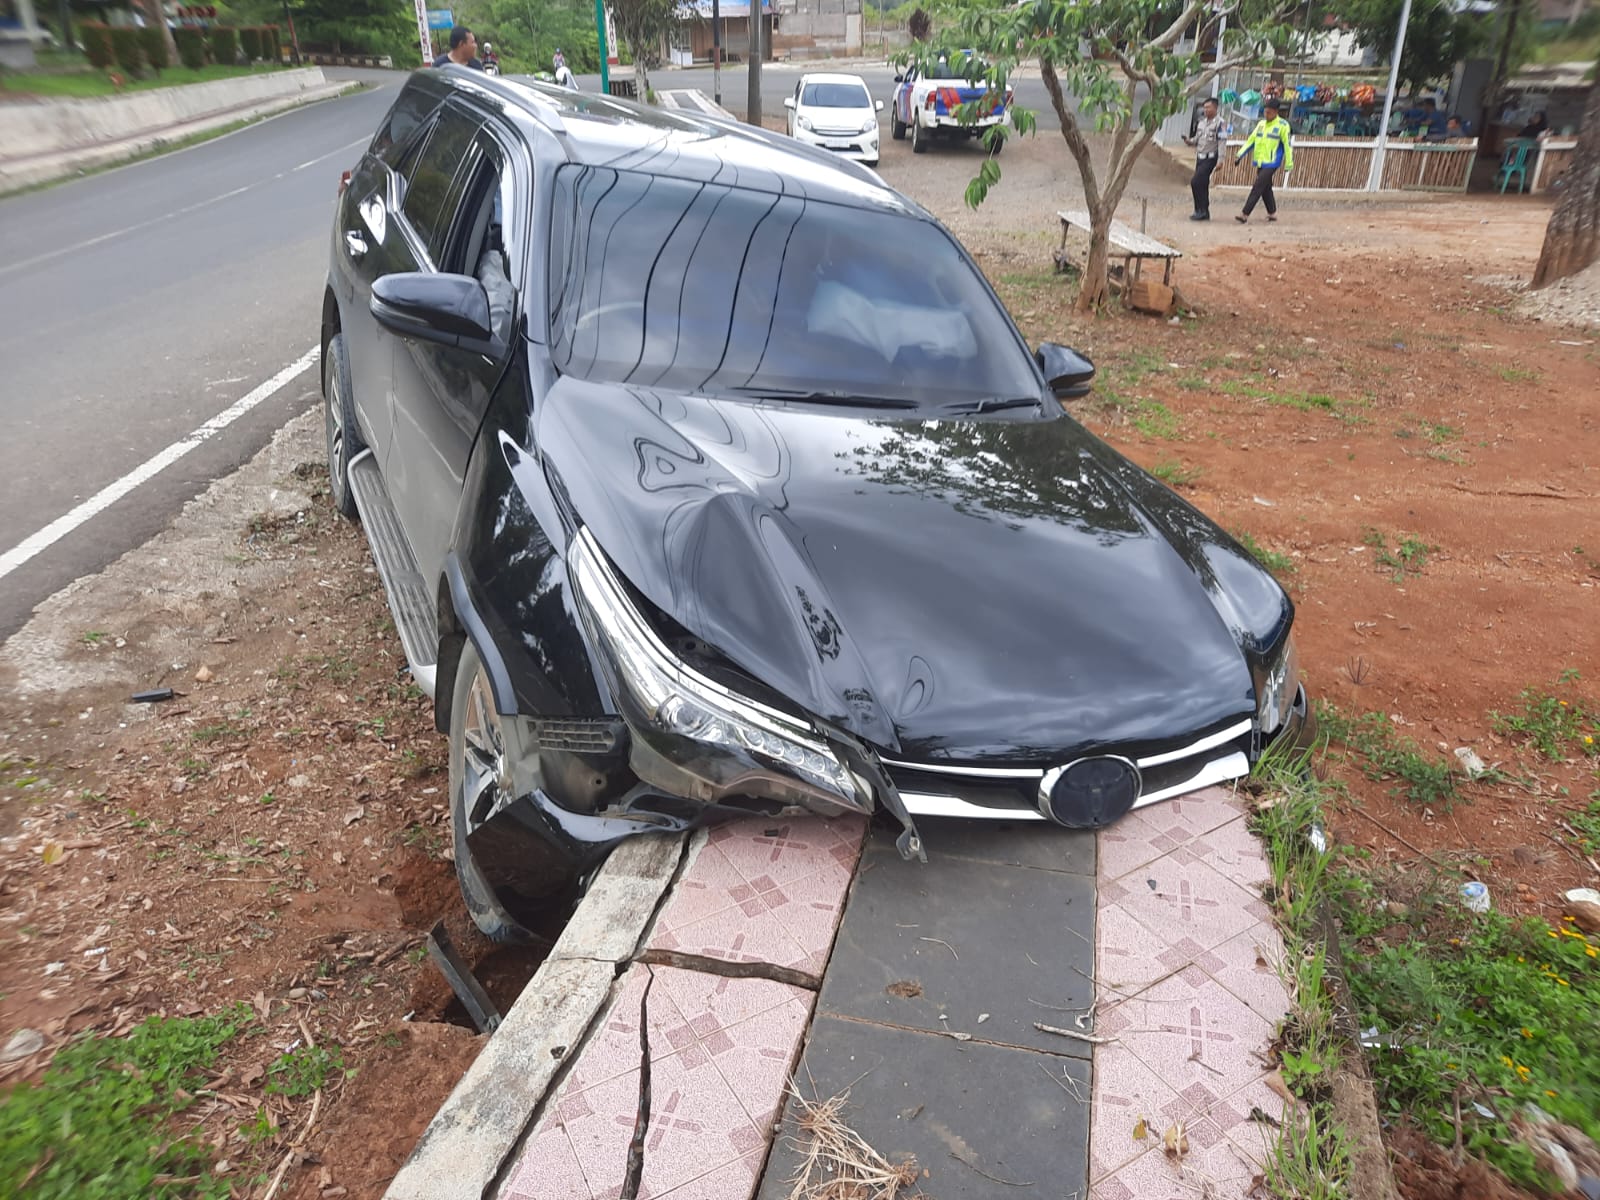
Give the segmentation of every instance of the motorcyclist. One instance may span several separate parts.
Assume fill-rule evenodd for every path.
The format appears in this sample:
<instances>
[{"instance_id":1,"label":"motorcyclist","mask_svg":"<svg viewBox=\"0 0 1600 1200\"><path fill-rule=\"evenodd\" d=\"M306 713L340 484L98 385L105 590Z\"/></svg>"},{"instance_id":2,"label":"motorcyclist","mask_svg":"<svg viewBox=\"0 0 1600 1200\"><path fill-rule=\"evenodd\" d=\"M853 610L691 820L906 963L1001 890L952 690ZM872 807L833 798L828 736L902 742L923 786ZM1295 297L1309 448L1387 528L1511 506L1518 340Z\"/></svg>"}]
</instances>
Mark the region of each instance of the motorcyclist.
<instances>
[{"instance_id":1,"label":"motorcyclist","mask_svg":"<svg viewBox=\"0 0 1600 1200\"><path fill-rule=\"evenodd\" d=\"M480 56L486 72L493 74L500 74L500 62L498 54L494 51L492 44L486 41L482 44Z\"/></svg>"},{"instance_id":2,"label":"motorcyclist","mask_svg":"<svg viewBox=\"0 0 1600 1200\"><path fill-rule=\"evenodd\" d=\"M553 72L556 85L579 91L575 77L566 64L564 56L561 50L556 48L553 58Z\"/></svg>"}]
</instances>

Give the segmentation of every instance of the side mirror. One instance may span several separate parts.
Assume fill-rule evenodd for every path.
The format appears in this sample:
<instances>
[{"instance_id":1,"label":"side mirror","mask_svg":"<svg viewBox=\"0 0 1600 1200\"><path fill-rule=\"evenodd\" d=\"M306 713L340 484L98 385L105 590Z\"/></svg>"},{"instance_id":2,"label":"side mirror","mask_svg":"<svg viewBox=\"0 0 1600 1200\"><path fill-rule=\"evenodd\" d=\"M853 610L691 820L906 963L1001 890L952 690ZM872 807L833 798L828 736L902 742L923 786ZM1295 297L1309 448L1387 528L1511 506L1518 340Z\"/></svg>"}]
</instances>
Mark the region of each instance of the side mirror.
<instances>
[{"instance_id":1,"label":"side mirror","mask_svg":"<svg viewBox=\"0 0 1600 1200\"><path fill-rule=\"evenodd\" d=\"M884 102L878 99L875 103L875 111L881 112L884 108Z\"/></svg>"},{"instance_id":2,"label":"side mirror","mask_svg":"<svg viewBox=\"0 0 1600 1200\"><path fill-rule=\"evenodd\" d=\"M904 82L904 75L901 73L896 73L893 78L893 81L898 84Z\"/></svg>"},{"instance_id":3,"label":"side mirror","mask_svg":"<svg viewBox=\"0 0 1600 1200\"><path fill-rule=\"evenodd\" d=\"M453 347L485 349L493 342L488 296L481 282L472 276L407 271L380 277L373 282L370 310L380 325L396 334Z\"/></svg>"},{"instance_id":4,"label":"side mirror","mask_svg":"<svg viewBox=\"0 0 1600 1200\"><path fill-rule=\"evenodd\" d=\"M1035 358L1051 390L1058 399L1065 400L1080 397L1088 393L1095 371L1094 365L1085 357L1070 348L1054 343L1042 343L1035 353Z\"/></svg>"},{"instance_id":5,"label":"side mirror","mask_svg":"<svg viewBox=\"0 0 1600 1200\"><path fill-rule=\"evenodd\" d=\"M794 96L786 96L783 101L783 106L788 109L791 109L795 108L796 102Z\"/></svg>"}]
</instances>

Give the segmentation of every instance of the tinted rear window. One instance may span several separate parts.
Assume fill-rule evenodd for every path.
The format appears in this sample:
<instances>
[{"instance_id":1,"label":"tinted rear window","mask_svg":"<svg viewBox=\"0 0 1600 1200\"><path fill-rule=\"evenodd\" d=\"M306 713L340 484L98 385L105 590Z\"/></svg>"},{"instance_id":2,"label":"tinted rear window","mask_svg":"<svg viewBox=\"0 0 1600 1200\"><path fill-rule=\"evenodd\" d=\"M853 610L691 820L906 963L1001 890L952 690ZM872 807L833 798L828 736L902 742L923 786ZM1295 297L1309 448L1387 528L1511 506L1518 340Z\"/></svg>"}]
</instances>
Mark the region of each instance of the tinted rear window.
<instances>
[{"instance_id":1,"label":"tinted rear window","mask_svg":"<svg viewBox=\"0 0 1600 1200\"><path fill-rule=\"evenodd\" d=\"M938 226L912 217L626 171L570 165L557 176L557 217L552 245L552 350L558 369L587 379L710 393L833 392L939 404L1039 394L1038 378L1010 323L967 258Z\"/></svg>"},{"instance_id":2,"label":"tinted rear window","mask_svg":"<svg viewBox=\"0 0 1600 1200\"><path fill-rule=\"evenodd\" d=\"M864 87L855 84L833 83L815 83L806 85L802 90L801 103L806 106L834 108L871 108L871 99Z\"/></svg>"},{"instance_id":3,"label":"tinted rear window","mask_svg":"<svg viewBox=\"0 0 1600 1200\"><path fill-rule=\"evenodd\" d=\"M445 239L453 213L446 208L456 173L476 135L478 124L456 109L447 107L442 112L422 151L402 202L405 215L427 247L431 258L436 263L442 260Z\"/></svg>"}]
</instances>

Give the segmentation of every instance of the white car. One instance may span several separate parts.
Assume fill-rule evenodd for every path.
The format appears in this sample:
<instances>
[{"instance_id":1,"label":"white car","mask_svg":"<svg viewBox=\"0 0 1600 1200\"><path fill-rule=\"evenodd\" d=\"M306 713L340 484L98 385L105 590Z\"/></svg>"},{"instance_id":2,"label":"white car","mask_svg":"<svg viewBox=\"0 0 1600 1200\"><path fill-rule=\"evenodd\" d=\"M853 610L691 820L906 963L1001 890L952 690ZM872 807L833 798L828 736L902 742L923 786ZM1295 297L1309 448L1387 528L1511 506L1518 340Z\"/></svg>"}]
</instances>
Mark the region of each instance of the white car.
<instances>
[{"instance_id":1,"label":"white car","mask_svg":"<svg viewBox=\"0 0 1600 1200\"><path fill-rule=\"evenodd\" d=\"M883 109L882 101L874 101L862 77L845 74L806 74L799 79L794 95L785 98L784 105L787 110L787 132L797 140L833 151L871 167L878 164L880 135L877 113Z\"/></svg>"}]
</instances>

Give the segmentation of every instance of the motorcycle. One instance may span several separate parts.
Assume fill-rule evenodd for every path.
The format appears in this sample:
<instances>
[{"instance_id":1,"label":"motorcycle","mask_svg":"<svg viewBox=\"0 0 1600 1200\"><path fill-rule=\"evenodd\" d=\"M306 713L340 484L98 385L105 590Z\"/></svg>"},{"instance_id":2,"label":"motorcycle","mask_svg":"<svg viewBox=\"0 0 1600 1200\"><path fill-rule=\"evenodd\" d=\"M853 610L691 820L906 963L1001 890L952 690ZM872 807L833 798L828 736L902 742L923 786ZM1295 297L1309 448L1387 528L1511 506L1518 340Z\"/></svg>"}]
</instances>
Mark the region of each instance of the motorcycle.
<instances>
[{"instance_id":1,"label":"motorcycle","mask_svg":"<svg viewBox=\"0 0 1600 1200\"><path fill-rule=\"evenodd\" d=\"M575 77L568 67L563 63L555 68L555 81L558 86L574 90L580 90Z\"/></svg>"}]
</instances>

